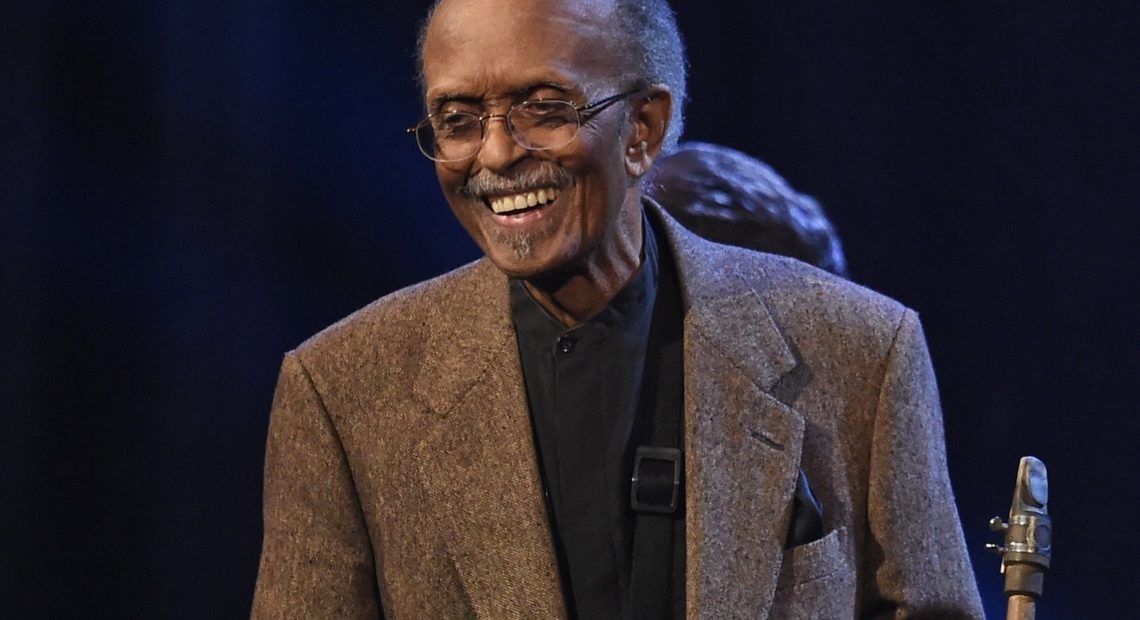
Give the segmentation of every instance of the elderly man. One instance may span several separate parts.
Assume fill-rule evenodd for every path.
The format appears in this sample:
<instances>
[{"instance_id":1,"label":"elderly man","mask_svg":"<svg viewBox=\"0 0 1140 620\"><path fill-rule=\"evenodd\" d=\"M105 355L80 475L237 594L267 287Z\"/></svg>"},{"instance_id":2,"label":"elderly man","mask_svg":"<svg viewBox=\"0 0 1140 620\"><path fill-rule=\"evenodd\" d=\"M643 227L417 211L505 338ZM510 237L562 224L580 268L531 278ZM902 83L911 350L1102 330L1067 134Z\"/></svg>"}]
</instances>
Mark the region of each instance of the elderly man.
<instances>
[{"instance_id":1,"label":"elderly man","mask_svg":"<svg viewBox=\"0 0 1140 620\"><path fill-rule=\"evenodd\" d=\"M452 211L487 256L446 275L387 296L315 336L285 357L272 413L266 459L264 548L252 613L258 617L516 618L845 617L868 615L981 616L947 475L937 394L918 319L901 305L796 261L708 243L685 231L642 196L639 182L680 133L685 88L683 51L672 14L662 0L441 0L429 17L420 48L427 117L411 131L435 168Z\"/></svg>"}]
</instances>

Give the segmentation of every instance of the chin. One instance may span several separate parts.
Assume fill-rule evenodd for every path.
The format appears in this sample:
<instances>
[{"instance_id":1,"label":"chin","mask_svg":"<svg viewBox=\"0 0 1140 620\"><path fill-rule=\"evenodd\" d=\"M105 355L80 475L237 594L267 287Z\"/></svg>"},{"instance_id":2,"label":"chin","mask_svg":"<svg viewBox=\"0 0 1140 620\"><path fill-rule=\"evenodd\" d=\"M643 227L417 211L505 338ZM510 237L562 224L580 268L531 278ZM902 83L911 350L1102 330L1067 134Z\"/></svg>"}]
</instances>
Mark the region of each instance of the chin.
<instances>
[{"instance_id":1,"label":"chin","mask_svg":"<svg viewBox=\"0 0 1140 620\"><path fill-rule=\"evenodd\" d=\"M540 276L549 271L545 266L529 258L517 258L511 254L509 249L498 253L488 253L487 256L498 269L510 278L521 279L527 279Z\"/></svg>"},{"instance_id":2,"label":"chin","mask_svg":"<svg viewBox=\"0 0 1140 620\"><path fill-rule=\"evenodd\" d=\"M519 279L528 279L539 278L552 275L564 269L566 261L559 260L560 255L552 255L540 247L528 247L524 256L519 253L520 245L499 244L493 247L485 249L485 254L497 268L509 277Z\"/></svg>"}]
</instances>

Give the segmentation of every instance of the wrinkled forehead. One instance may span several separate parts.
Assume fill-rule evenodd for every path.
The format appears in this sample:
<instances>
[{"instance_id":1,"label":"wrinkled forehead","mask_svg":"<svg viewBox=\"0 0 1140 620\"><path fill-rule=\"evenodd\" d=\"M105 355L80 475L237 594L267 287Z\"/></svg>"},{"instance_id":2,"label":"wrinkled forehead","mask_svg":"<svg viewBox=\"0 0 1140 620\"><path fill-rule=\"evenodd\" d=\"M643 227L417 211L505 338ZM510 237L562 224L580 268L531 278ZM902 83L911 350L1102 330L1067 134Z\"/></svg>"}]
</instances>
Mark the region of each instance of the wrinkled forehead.
<instances>
[{"instance_id":1,"label":"wrinkled forehead","mask_svg":"<svg viewBox=\"0 0 1140 620\"><path fill-rule=\"evenodd\" d=\"M492 95L495 88L517 88L529 81L561 80L575 82L599 78L620 72L620 62L609 17L612 9L610 0L443 0L433 15L424 41L423 66L428 101L437 93L487 90Z\"/></svg>"}]
</instances>

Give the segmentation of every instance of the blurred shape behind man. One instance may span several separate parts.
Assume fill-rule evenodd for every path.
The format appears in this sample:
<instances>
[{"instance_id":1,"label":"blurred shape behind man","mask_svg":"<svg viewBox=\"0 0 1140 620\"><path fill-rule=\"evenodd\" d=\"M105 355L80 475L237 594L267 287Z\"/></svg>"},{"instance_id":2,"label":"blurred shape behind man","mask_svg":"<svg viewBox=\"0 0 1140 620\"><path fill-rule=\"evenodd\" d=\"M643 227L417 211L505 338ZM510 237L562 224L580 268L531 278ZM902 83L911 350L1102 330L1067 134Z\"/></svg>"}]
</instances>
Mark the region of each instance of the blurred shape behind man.
<instances>
[{"instance_id":1,"label":"blurred shape behind man","mask_svg":"<svg viewBox=\"0 0 1140 620\"><path fill-rule=\"evenodd\" d=\"M796 191L775 170L761 161L731 147L701 142L687 142L661 158L655 165L647 185L650 195L683 225L706 238L721 243L793 257L843 277L848 277L845 258L840 240L822 208L814 198Z\"/></svg>"},{"instance_id":2,"label":"blurred shape behind man","mask_svg":"<svg viewBox=\"0 0 1140 620\"><path fill-rule=\"evenodd\" d=\"M917 316L896 302L793 260L710 243L684 229L641 193L641 182L663 150L677 143L685 90L683 53L673 14L661 0L443 0L432 11L421 47L426 117L410 130L420 151L432 161L449 207L487 257L381 299L309 339L284 358L274 400L266 452L263 551L253 609L254 617L419 618L621 618L851 617L875 614L979 616L980 607L947 475L937 392Z\"/></svg>"}]
</instances>

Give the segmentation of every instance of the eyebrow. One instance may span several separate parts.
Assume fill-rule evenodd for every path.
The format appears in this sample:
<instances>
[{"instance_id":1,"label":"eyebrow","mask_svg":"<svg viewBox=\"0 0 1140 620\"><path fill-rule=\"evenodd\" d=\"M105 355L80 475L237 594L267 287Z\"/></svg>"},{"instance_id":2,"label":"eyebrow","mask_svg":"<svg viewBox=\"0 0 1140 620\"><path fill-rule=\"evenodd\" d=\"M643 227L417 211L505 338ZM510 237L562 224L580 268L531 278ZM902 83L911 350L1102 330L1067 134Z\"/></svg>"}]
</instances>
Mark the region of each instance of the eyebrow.
<instances>
[{"instance_id":1,"label":"eyebrow","mask_svg":"<svg viewBox=\"0 0 1140 620\"><path fill-rule=\"evenodd\" d=\"M514 102L523 101L536 91L543 89L550 89L557 90L564 94L576 93L581 90L568 84L551 81L544 81L529 84L515 89L506 93L506 97ZM442 93L432 98L428 105L428 110L433 113L438 112L446 103L455 102L474 105L482 105L486 99L482 96L458 92Z\"/></svg>"},{"instance_id":2,"label":"eyebrow","mask_svg":"<svg viewBox=\"0 0 1140 620\"><path fill-rule=\"evenodd\" d=\"M452 92L454 93L442 93L432 98L428 103L427 108L430 113L437 113L446 103L455 102L477 105L482 102L482 97L464 93Z\"/></svg>"}]
</instances>

